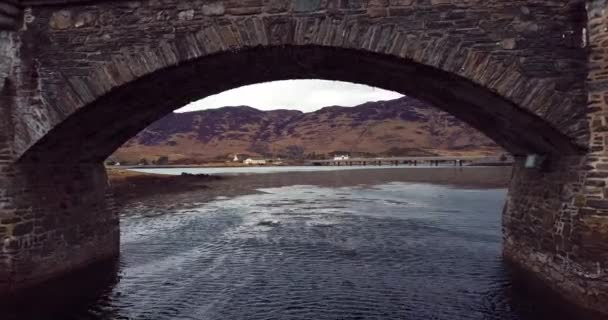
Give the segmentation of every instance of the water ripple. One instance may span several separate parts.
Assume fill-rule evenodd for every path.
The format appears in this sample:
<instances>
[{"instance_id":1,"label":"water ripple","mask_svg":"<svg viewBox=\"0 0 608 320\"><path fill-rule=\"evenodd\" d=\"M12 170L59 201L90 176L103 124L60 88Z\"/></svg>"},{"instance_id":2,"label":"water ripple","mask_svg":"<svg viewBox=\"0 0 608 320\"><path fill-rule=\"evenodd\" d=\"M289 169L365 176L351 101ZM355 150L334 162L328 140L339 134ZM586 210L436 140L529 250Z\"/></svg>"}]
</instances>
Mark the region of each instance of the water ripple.
<instances>
[{"instance_id":1,"label":"water ripple","mask_svg":"<svg viewBox=\"0 0 608 320\"><path fill-rule=\"evenodd\" d=\"M137 213L123 217L120 281L105 295L83 312L74 312L70 319L430 319L535 319L534 302L529 304L515 303L511 296L511 281L501 259L500 213L506 190L463 190L423 184L389 183L384 185L335 188L324 188L307 185L262 189L262 193L230 199L223 198L186 210L174 210L160 214L146 211L145 206L136 208Z\"/></svg>"}]
</instances>

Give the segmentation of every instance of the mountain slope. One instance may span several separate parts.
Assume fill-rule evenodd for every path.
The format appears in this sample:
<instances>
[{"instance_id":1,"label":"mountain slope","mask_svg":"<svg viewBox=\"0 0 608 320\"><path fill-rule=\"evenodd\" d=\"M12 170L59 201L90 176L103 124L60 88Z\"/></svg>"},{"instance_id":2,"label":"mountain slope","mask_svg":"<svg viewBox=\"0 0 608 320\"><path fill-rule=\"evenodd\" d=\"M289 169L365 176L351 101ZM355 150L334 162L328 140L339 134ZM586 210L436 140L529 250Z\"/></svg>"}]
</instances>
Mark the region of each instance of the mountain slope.
<instances>
[{"instance_id":1,"label":"mountain slope","mask_svg":"<svg viewBox=\"0 0 608 320\"><path fill-rule=\"evenodd\" d=\"M294 158L311 157L325 157L336 152L358 153L372 155L401 155L469 153L496 153L501 151L490 139L449 115L411 98L405 97L390 101L370 102L354 107L326 107L315 112L307 113L291 110L262 111L246 106L224 108L177 114L173 113L151 125L116 151L113 158L134 163L143 158L150 160L166 155L173 161L185 163L198 163L213 159L225 160L235 154L245 154L253 156L278 156Z\"/></svg>"}]
</instances>

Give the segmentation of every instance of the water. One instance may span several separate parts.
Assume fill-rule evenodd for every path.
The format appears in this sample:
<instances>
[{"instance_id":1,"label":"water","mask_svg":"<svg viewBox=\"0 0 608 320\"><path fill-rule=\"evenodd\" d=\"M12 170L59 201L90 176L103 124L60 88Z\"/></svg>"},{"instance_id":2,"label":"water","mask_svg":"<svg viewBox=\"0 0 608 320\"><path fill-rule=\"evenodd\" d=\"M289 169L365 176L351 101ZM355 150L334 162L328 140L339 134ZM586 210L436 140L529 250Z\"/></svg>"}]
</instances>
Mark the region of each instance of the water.
<instances>
[{"instance_id":1,"label":"water","mask_svg":"<svg viewBox=\"0 0 608 320\"><path fill-rule=\"evenodd\" d=\"M382 182L336 187L309 184L262 188L259 193L232 198L220 197L208 203L151 213L144 204L127 208L121 222L121 255L117 279L106 285L97 296L85 303L73 303L64 309L34 319L361 319L567 319L547 314L541 303L515 290L511 273L501 258L501 212L506 196L506 189L480 189L422 183L394 182L389 176Z\"/></svg>"},{"instance_id":2,"label":"water","mask_svg":"<svg viewBox=\"0 0 608 320\"><path fill-rule=\"evenodd\" d=\"M499 210L505 195L504 190L457 190L430 185L390 183L381 185L332 189L309 186L298 186L264 189L265 194L245 196L230 200L217 201L203 207L153 219L138 217L125 218L123 240L124 260L123 279L116 288L139 306L124 311L125 316L144 319L173 319L181 317L200 319L316 319L367 318L400 319L408 316L477 319L489 312L489 308L500 304L500 292L505 284L500 259Z\"/></svg>"}]
</instances>

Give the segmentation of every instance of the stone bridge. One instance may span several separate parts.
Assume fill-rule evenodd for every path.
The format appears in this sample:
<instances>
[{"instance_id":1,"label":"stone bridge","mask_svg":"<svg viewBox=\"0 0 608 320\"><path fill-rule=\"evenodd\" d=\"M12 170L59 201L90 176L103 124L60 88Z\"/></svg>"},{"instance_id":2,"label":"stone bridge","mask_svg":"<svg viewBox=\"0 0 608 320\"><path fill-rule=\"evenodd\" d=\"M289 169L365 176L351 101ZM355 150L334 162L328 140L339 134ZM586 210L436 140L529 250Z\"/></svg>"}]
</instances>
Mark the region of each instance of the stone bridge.
<instances>
[{"instance_id":1,"label":"stone bridge","mask_svg":"<svg viewBox=\"0 0 608 320\"><path fill-rule=\"evenodd\" d=\"M606 0L177 0L0 0L0 255L0 292L11 294L101 260L115 257L119 251L119 221L102 162L112 151L149 124L186 103L234 87L271 80L313 78L349 81L397 91L429 102L477 128L517 157L504 210L504 257L531 272L548 287L580 306L608 314L608 116L608 13ZM524 167L525 155L538 154L545 160L533 169Z\"/></svg>"}]
</instances>

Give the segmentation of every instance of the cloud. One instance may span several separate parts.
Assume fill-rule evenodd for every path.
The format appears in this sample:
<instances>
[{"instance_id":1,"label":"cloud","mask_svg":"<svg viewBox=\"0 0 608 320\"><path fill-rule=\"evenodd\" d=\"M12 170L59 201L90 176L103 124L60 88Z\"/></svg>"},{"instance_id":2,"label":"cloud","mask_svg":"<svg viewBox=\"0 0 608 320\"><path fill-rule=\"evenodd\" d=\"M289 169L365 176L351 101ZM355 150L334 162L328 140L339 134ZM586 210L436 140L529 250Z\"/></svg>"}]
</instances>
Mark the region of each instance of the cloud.
<instances>
[{"instance_id":1,"label":"cloud","mask_svg":"<svg viewBox=\"0 0 608 320\"><path fill-rule=\"evenodd\" d=\"M180 112L217 108L227 106L236 106L247 105L262 110L287 109L293 109L311 112L326 106L338 105L343 106L355 106L369 101L392 100L403 96L398 93L364 85L338 81L318 80L285 80L251 85L233 89L191 103L175 111Z\"/></svg>"}]
</instances>

